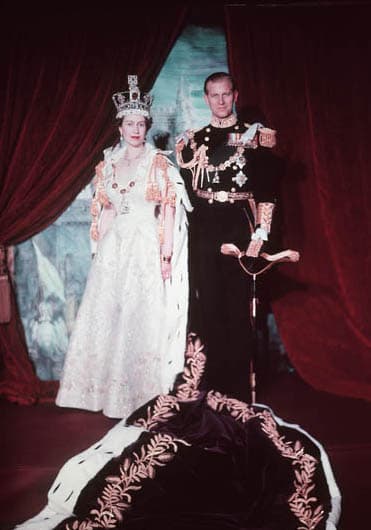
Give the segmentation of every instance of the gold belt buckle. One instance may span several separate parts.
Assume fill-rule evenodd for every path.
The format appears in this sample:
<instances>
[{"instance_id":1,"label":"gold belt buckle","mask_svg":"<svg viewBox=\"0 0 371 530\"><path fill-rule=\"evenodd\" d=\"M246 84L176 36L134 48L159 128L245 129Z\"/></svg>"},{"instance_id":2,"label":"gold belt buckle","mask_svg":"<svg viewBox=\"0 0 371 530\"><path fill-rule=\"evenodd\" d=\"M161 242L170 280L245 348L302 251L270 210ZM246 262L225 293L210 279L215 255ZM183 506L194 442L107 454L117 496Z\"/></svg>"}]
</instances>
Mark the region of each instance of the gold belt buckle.
<instances>
[{"instance_id":1,"label":"gold belt buckle","mask_svg":"<svg viewBox=\"0 0 371 530\"><path fill-rule=\"evenodd\" d=\"M219 202L224 202L228 201L228 192L223 190L221 190L216 192L215 193L215 200L217 200Z\"/></svg>"}]
</instances>

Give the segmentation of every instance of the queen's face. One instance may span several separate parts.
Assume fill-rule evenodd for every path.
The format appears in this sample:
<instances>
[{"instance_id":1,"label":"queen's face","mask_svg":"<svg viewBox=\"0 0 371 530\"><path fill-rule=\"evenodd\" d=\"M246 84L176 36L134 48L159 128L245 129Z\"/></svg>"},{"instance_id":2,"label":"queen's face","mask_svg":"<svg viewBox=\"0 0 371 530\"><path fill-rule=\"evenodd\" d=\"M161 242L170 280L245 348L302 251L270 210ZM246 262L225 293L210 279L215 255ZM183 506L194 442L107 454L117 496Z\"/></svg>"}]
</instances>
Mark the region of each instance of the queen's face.
<instances>
[{"instance_id":1,"label":"queen's face","mask_svg":"<svg viewBox=\"0 0 371 530\"><path fill-rule=\"evenodd\" d=\"M121 125L119 128L121 134L125 142L133 147L137 147L141 146L145 142L145 138L147 130L147 126L145 118L139 114L131 114L123 118Z\"/></svg>"}]
</instances>

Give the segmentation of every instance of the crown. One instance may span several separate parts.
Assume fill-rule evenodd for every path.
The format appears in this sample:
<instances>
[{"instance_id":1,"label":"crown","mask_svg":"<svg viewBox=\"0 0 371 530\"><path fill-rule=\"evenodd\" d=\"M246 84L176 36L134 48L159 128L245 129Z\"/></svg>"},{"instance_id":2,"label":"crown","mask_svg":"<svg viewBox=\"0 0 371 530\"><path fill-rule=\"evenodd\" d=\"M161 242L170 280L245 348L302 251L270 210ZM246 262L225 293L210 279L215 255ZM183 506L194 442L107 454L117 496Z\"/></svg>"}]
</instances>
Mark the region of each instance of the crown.
<instances>
[{"instance_id":1,"label":"crown","mask_svg":"<svg viewBox=\"0 0 371 530\"><path fill-rule=\"evenodd\" d=\"M124 92L118 92L112 95L112 99L117 111L116 118L121 118L124 116L131 114L140 114L148 118L150 115L150 108L153 98L150 94L141 94L138 85L138 80L137 75L128 75L128 82L129 90Z\"/></svg>"}]
</instances>

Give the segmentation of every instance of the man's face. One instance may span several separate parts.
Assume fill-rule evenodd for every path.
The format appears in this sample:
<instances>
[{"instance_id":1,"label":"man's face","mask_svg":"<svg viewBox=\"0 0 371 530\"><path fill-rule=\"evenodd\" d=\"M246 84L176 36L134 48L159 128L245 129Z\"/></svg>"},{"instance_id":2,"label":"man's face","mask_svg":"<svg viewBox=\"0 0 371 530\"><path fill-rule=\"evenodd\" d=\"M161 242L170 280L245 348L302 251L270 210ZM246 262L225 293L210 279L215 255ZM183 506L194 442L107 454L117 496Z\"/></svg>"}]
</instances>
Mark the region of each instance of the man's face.
<instances>
[{"instance_id":1,"label":"man's face","mask_svg":"<svg viewBox=\"0 0 371 530\"><path fill-rule=\"evenodd\" d=\"M232 85L230 80L226 78L215 81L209 81L206 86L207 92L204 96L205 100L211 111L213 116L219 119L227 118L232 113L233 109L233 105L236 101L238 96L237 90L232 90Z\"/></svg>"}]
</instances>

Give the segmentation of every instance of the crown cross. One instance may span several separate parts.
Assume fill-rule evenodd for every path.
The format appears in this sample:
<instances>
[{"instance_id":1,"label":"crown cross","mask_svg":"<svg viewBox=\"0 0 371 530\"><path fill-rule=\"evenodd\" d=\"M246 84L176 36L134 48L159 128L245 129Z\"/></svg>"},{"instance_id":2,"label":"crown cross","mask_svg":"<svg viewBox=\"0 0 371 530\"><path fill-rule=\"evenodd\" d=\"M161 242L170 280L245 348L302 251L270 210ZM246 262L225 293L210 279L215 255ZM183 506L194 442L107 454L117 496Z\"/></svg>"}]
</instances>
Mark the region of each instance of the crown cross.
<instances>
[{"instance_id":1,"label":"crown cross","mask_svg":"<svg viewBox=\"0 0 371 530\"><path fill-rule=\"evenodd\" d=\"M140 94L138 86L138 79L137 75L128 75L128 81L130 97L135 100Z\"/></svg>"}]
</instances>

